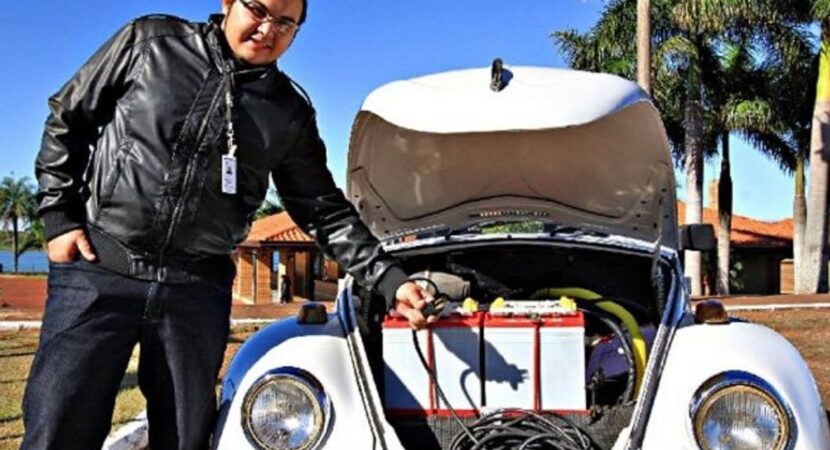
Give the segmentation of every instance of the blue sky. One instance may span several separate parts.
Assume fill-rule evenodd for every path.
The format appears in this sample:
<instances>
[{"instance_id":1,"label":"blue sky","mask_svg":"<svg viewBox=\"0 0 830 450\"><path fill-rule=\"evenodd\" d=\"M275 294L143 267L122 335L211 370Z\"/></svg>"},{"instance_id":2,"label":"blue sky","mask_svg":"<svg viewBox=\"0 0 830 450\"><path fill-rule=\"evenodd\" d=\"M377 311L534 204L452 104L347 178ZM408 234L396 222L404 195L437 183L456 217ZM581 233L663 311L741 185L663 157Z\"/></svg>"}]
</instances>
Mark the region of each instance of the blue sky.
<instances>
[{"instance_id":1,"label":"blue sky","mask_svg":"<svg viewBox=\"0 0 830 450\"><path fill-rule=\"evenodd\" d=\"M510 2L492 0L310 0L309 18L289 52L280 60L279 66L307 89L317 109L320 131L329 148L329 165L339 185L344 186L347 144L351 123L364 97L374 88L386 82L451 69L488 66L494 57L501 57L507 65L565 66L549 37L551 31L569 28L585 30L595 21L604 3L600 0L525 0ZM0 175L33 176L33 164L47 112L47 100L112 33L132 18L149 13L166 13L200 21L220 9L220 1L172 0L54 0L47 2L7 2L0 11L0 52L4 59L0 77ZM735 183L735 213L772 221L792 215L793 180L737 139L733 145L733 179ZM707 182L718 169L719 162L706 163ZM678 172L678 183L685 184L685 178Z\"/></svg>"}]
</instances>

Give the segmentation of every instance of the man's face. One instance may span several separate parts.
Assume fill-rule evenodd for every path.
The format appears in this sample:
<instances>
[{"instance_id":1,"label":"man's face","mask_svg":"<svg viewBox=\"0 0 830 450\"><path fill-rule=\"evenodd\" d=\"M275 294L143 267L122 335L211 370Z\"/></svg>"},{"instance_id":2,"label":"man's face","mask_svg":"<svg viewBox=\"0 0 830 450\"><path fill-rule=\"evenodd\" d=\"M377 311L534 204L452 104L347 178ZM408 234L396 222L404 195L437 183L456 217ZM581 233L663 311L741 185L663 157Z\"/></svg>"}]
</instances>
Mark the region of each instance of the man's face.
<instances>
[{"instance_id":1,"label":"man's face","mask_svg":"<svg viewBox=\"0 0 830 450\"><path fill-rule=\"evenodd\" d=\"M223 0L223 11L225 18L223 29L230 47L236 57L240 60L253 65L264 65L273 63L285 52L291 43L296 32L296 26L287 32L280 33L278 26L272 21L263 23L263 13L267 14L269 19L273 18L283 22L288 21L298 23L302 10L302 0Z\"/></svg>"}]
</instances>

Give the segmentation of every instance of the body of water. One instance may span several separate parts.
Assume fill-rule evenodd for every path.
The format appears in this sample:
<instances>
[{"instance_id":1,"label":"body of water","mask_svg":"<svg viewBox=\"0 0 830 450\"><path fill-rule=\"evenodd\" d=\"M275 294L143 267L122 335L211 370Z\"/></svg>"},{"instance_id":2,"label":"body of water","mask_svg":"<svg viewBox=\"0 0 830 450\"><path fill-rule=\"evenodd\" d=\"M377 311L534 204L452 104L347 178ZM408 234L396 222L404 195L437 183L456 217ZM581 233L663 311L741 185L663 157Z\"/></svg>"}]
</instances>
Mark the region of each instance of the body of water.
<instances>
[{"instance_id":1,"label":"body of water","mask_svg":"<svg viewBox=\"0 0 830 450\"><path fill-rule=\"evenodd\" d=\"M48 272L48 260L45 252L39 250L37 251L31 250L20 255L18 266L19 272ZM4 250L0 252L0 261L3 273L9 273L13 272L13 252Z\"/></svg>"}]
</instances>

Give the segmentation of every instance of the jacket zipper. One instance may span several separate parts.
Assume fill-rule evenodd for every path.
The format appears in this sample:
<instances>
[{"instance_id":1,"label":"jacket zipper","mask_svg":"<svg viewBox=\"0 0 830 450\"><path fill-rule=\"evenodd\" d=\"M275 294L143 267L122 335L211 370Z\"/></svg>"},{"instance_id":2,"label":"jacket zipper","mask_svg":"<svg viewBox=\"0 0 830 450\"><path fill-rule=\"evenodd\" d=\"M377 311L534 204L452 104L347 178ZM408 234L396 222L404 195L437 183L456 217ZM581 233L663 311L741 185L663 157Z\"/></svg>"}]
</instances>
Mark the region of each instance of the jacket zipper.
<instances>
[{"instance_id":1,"label":"jacket zipper","mask_svg":"<svg viewBox=\"0 0 830 450\"><path fill-rule=\"evenodd\" d=\"M163 241L159 251L158 266L156 273L156 278L159 282L163 281L164 275L162 271L164 256L164 252L170 243L176 224L180 218L182 211L184 202L188 195L194 174L193 163L195 155L201 145L208 124L216 108L218 101L222 96L223 92L224 82L220 82L218 87L212 98L210 106L201 125L195 141L193 155L189 159L186 168L181 194L174 208L164 241ZM230 75L223 75L223 77Z\"/></svg>"}]
</instances>

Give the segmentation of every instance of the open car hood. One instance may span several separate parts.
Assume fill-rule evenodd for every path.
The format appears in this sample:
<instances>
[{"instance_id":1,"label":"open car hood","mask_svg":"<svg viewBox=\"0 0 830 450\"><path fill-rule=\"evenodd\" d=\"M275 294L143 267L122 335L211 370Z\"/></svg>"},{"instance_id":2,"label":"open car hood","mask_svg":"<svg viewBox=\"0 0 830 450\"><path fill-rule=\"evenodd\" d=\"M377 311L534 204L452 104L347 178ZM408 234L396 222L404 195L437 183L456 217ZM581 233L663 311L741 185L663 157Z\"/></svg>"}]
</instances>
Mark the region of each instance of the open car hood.
<instances>
[{"instance_id":1,"label":"open car hood","mask_svg":"<svg viewBox=\"0 0 830 450\"><path fill-rule=\"evenodd\" d=\"M666 136L660 117L646 94L634 83L611 75L547 68L511 67L505 77L509 82L500 93L490 89L490 68L447 72L384 85L369 94L354 122L348 158L348 195L368 225L381 239L445 228L458 228L483 220L538 220L656 242L661 234L663 246L677 247L675 181Z\"/></svg>"}]
</instances>

